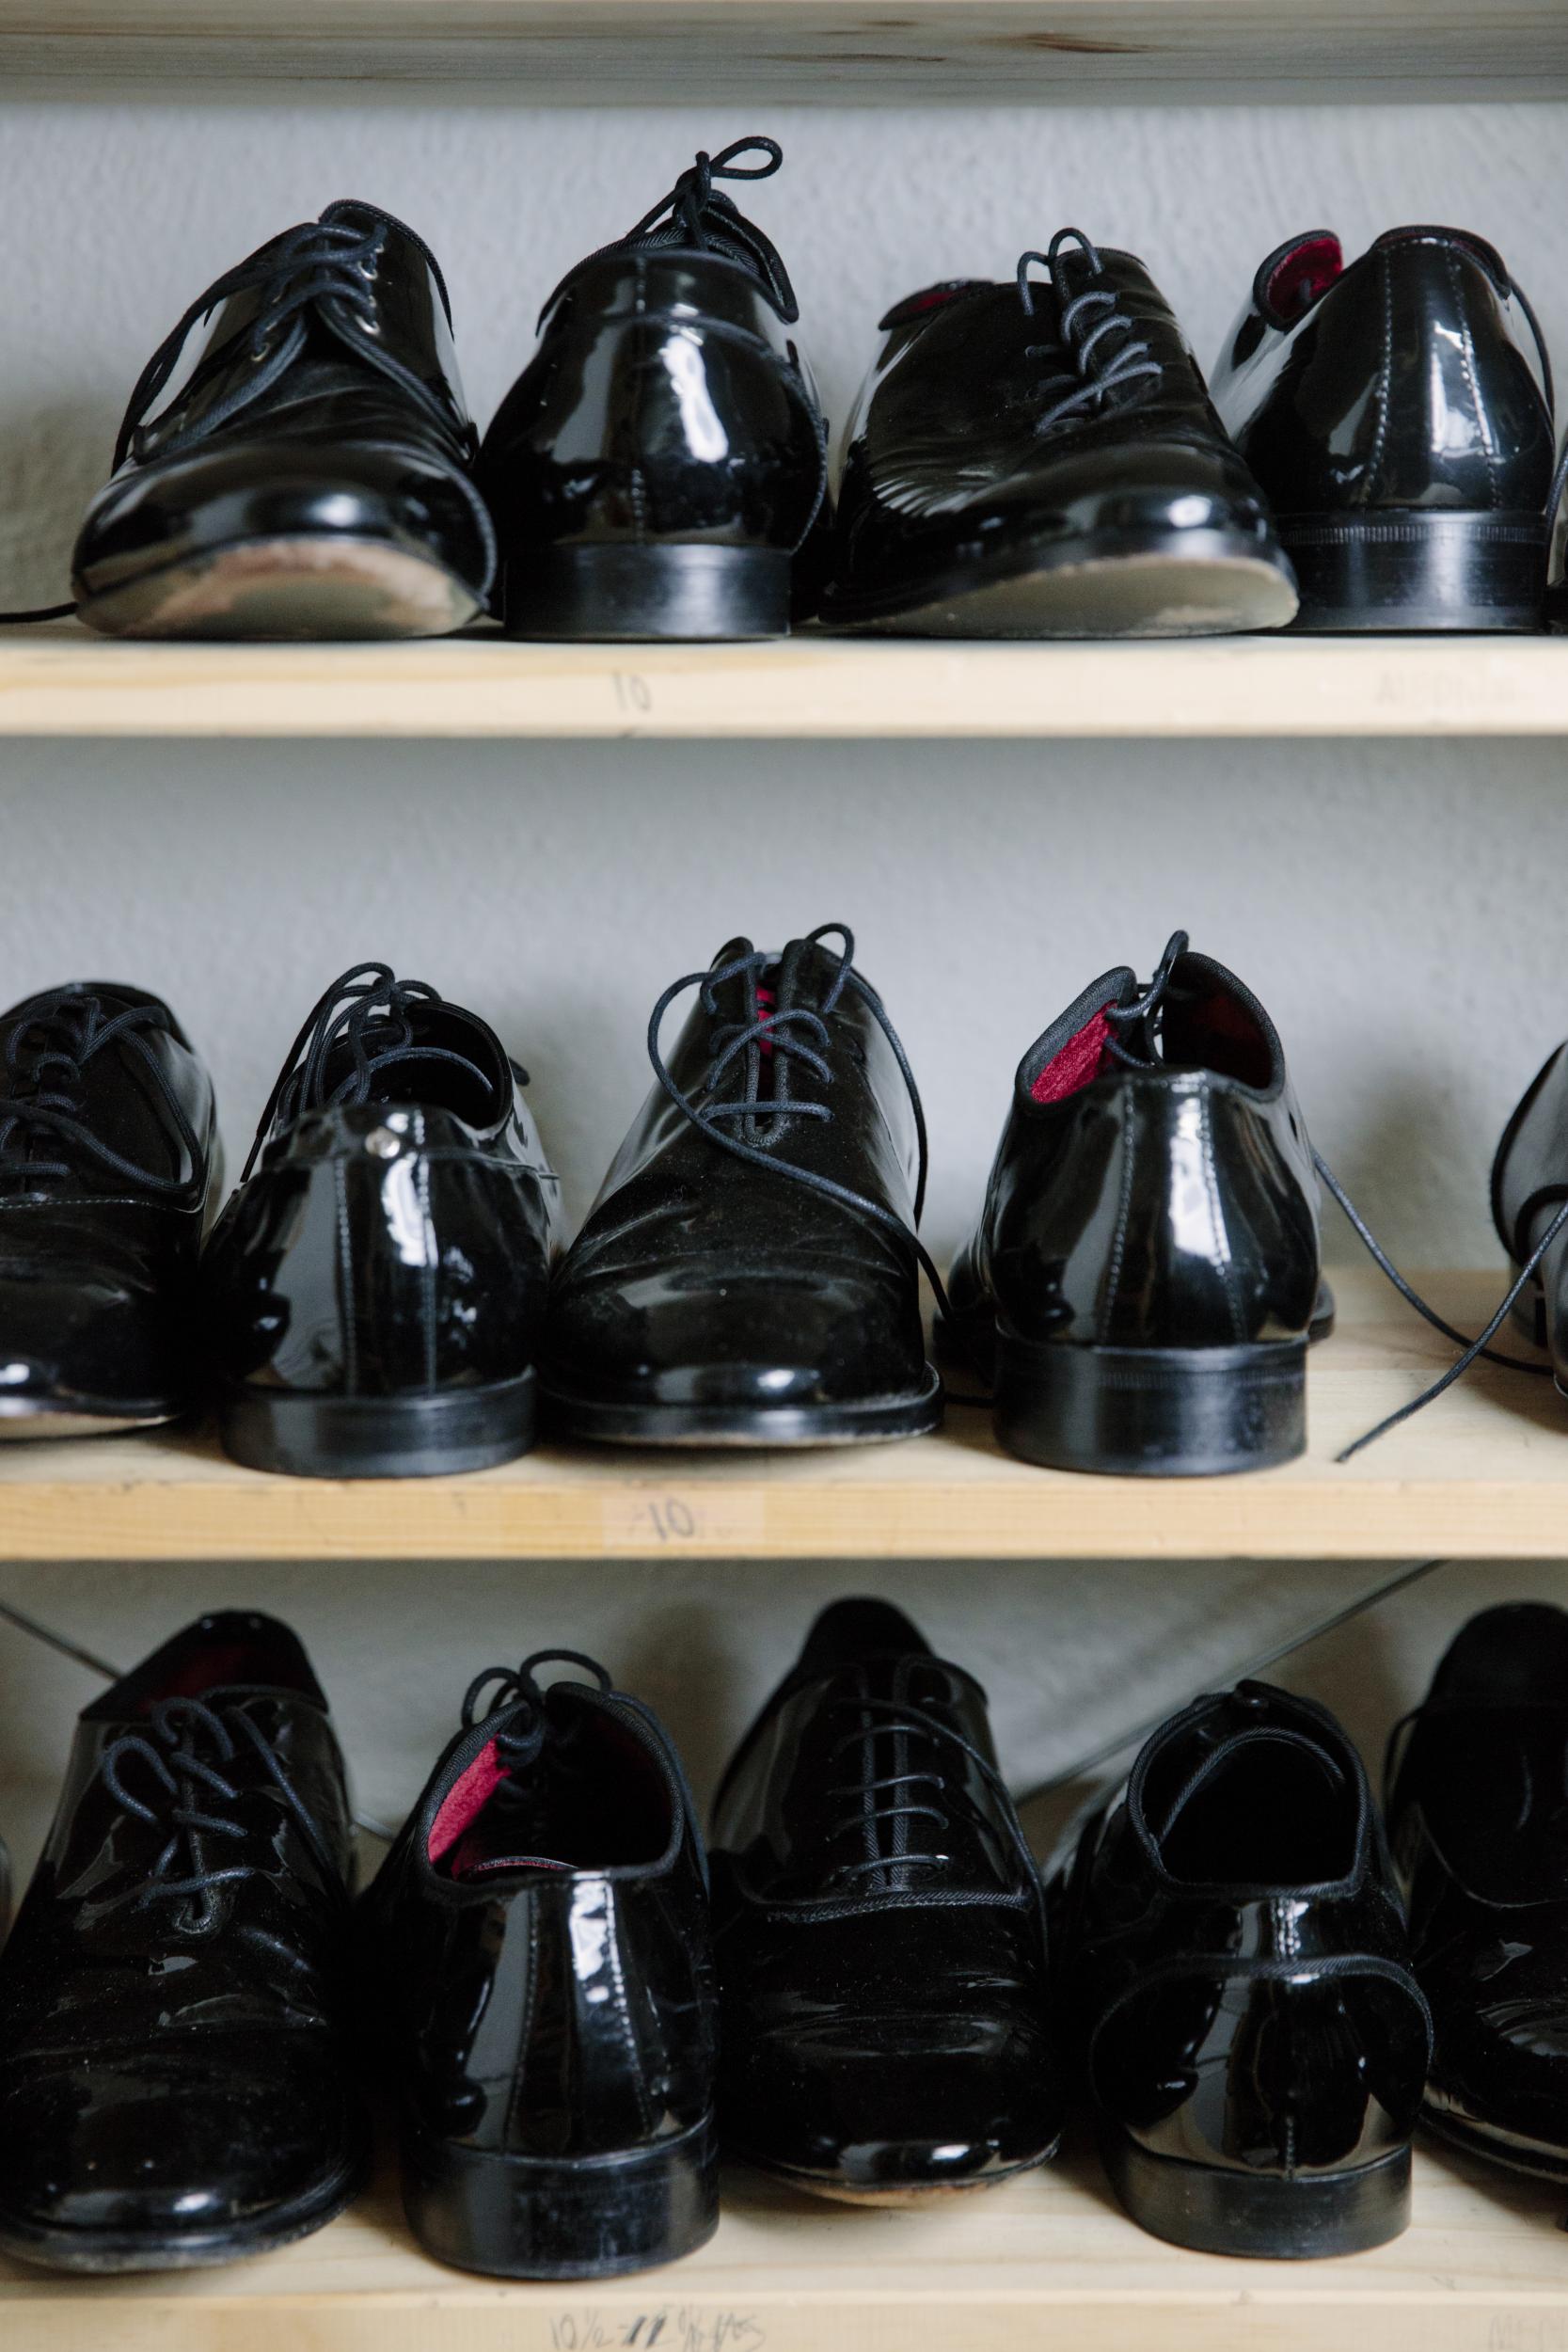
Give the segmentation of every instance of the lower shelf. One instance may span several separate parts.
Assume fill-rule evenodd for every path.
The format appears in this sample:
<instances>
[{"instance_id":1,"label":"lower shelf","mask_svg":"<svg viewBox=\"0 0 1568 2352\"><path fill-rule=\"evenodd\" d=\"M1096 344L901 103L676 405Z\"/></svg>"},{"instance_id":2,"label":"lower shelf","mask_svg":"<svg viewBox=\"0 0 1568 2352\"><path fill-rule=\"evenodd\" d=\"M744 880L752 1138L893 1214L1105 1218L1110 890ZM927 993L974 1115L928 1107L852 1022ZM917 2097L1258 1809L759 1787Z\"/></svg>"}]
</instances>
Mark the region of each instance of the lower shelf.
<instances>
[{"instance_id":1,"label":"lower shelf","mask_svg":"<svg viewBox=\"0 0 1568 2352\"><path fill-rule=\"evenodd\" d=\"M987 1410L951 1406L943 1436L899 1444L779 1454L545 1447L517 1463L468 1477L347 1483L272 1477L236 1468L199 1434L0 1446L0 1560L139 1559L816 1558L1558 1558L1568 1554L1568 1406L1548 1381L1483 1366L1416 1420L1343 1469L1333 1458L1345 1442L1417 1394L1454 1354L1373 1272L1338 1274L1338 1327L1309 1359L1307 1454L1266 1473L1196 1480L1104 1478L1040 1471L998 1452ZM1421 1277L1435 1304L1464 1327L1476 1330L1500 1292L1498 1273Z\"/></svg>"},{"instance_id":2,"label":"lower shelf","mask_svg":"<svg viewBox=\"0 0 1568 2352\"><path fill-rule=\"evenodd\" d=\"M1092 2165L1064 2164L993 2192L912 2212L867 2211L814 2203L740 2173L728 2183L721 2232L701 2254L662 2272L575 2287L502 2285L442 2269L416 2252L385 2192L299 2247L226 2270L79 2282L0 2264L0 2336L23 2352L1035 2352L1043 2342L1081 2352L1544 2352L1568 2342L1568 2248L1558 2229L1568 2192L1423 2153L1418 2160L1414 2224L1402 2239L1375 2252L1325 2263L1265 2264L1188 2254L1143 2235L1115 2206Z\"/></svg>"}]
</instances>

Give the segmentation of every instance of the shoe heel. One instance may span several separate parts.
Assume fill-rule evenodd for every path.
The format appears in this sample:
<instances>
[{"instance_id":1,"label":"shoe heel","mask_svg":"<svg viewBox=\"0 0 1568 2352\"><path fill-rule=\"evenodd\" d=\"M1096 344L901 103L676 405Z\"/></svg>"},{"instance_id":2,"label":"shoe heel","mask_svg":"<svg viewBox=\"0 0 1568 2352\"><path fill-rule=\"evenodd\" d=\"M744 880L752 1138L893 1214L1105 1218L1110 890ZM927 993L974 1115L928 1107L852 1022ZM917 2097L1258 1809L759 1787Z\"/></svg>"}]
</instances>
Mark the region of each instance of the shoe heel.
<instances>
[{"instance_id":1,"label":"shoe heel","mask_svg":"<svg viewBox=\"0 0 1568 2352\"><path fill-rule=\"evenodd\" d=\"M410 2226L425 2251L454 2267L495 2277L556 2280L593 2279L636 2271L680 2259L705 2243L717 2226L719 2204L717 2131L710 2118L665 2146L575 2159L539 2159L474 2151L420 2134L405 2134L403 2148L404 2203Z\"/></svg>"},{"instance_id":2,"label":"shoe heel","mask_svg":"<svg viewBox=\"0 0 1568 2352\"><path fill-rule=\"evenodd\" d=\"M1055 1469L1124 1475L1196 1476L1260 1469L1299 1456L1306 1445L1306 1340L1200 1349L1148 1349L1028 1342L1003 1331L997 1351L996 1427L1001 1444L1022 1459Z\"/></svg>"},{"instance_id":3,"label":"shoe heel","mask_svg":"<svg viewBox=\"0 0 1568 2352\"><path fill-rule=\"evenodd\" d=\"M1280 518L1279 534L1295 568L1302 603L1293 628L1319 631L1534 631L1543 628L1547 573L1547 532L1541 516L1406 510L1373 516L1300 516Z\"/></svg>"},{"instance_id":4,"label":"shoe heel","mask_svg":"<svg viewBox=\"0 0 1568 2352\"><path fill-rule=\"evenodd\" d=\"M521 553L508 562L503 595L503 626L508 636L548 641L728 641L769 639L789 633L791 601L791 557L782 550L688 544L608 546Z\"/></svg>"},{"instance_id":5,"label":"shoe heel","mask_svg":"<svg viewBox=\"0 0 1568 2352\"><path fill-rule=\"evenodd\" d=\"M510 1380L425 1396L340 1396L264 1391L230 1382L219 1396L218 1431L224 1451L245 1467L286 1475L341 1479L428 1476L462 1473L511 1460L532 1447L536 1422L536 1376L531 1369Z\"/></svg>"},{"instance_id":6,"label":"shoe heel","mask_svg":"<svg viewBox=\"0 0 1568 2352\"><path fill-rule=\"evenodd\" d=\"M1113 2126L1101 2131L1101 2154L1114 2190L1130 2217L1155 2238L1195 2250L1244 2257L1299 2260L1354 2253L1386 2243L1405 2231L1410 2216L1411 2154L1406 2145L1368 2165L1317 2174L1245 2171L1156 2155Z\"/></svg>"}]
</instances>

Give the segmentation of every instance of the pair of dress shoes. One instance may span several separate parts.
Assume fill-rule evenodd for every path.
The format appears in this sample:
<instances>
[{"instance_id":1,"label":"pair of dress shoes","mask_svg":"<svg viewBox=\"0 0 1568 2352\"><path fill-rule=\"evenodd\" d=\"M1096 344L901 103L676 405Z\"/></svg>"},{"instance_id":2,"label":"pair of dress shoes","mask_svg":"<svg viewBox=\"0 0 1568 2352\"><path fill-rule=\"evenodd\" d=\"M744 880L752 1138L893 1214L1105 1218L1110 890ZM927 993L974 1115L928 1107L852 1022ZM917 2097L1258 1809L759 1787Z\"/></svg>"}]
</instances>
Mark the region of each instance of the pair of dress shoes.
<instances>
[{"instance_id":1,"label":"pair of dress shoes","mask_svg":"<svg viewBox=\"0 0 1568 2352\"><path fill-rule=\"evenodd\" d=\"M848 424L834 501L825 422L809 365L793 337L799 306L778 250L719 184L769 177L783 159L775 141L750 137L694 164L634 228L572 268L544 307L538 348L481 441L463 402L445 282L423 241L377 207L348 200L271 241L200 294L145 369L129 403L110 482L89 508L72 566L79 612L93 628L127 634L314 637L439 633L493 609L512 634L553 639L774 636L813 612L842 628L988 636L1179 635L1254 628L1532 628L1541 626L1558 504L1551 366L1535 315L1491 245L1463 230L1392 229L1348 267L1331 232L1294 237L1262 262L1210 387L1145 263L1067 228L1005 281L947 280L896 303ZM188 380L155 414L194 328L213 324Z\"/></svg>"},{"instance_id":2,"label":"pair of dress shoes","mask_svg":"<svg viewBox=\"0 0 1568 2352\"><path fill-rule=\"evenodd\" d=\"M1043 1884L996 1762L982 1689L886 1602L847 1599L827 1609L737 1750L716 1797L711 1873L679 1756L647 1708L574 1651L481 1675L410 1818L356 1910L344 1772L319 1684L287 1628L242 1612L199 1620L84 1713L54 1829L0 1963L0 2246L28 2260L82 2271L187 2266L264 2250L322 2225L350 2199L368 2169L362 2078L396 2106L408 2221L439 2260L496 2276L593 2278L679 2258L715 2227L720 2147L800 2189L852 2203L900 2204L988 2187L1050 2160L1073 2102L1091 2116L1113 2185L1132 2218L1160 2237L1212 2251L1288 2259L1356 2250L1396 2235L1408 2217L1411 2134L1419 2114L1471 2151L1526 2169L1568 2175L1568 1879L1559 1817L1567 1729L1568 1615L1533 1605L1486 1611L1457 1636L1403 1738L1389 1790L1391 1851L1356 1751L1326 1709L1259 1682L1197 1699L1155 1731L1120 1790L1091 1812ZM552 1658L592 1681L541 1679Z\"/></svg>"},{"instance_id":3,"label":"pair of dress shoes","mask_svg":"<svg viewBox=\"0 0 1568 2352\"><path fill-rule=\"evenodd\" d=\"M219 1184L211 1084L166 1007L131 987L97 982L49 993L5 1015L0 1116L0 1431L19 1437L154 1424L214 1400L224 1444L242 1462L306 1475L408 1475L479 1469L527 1450L542 1394L562 1434L617 1443L780 1446L858 1443L930 1432L942 1417L942 1384L927 1358L919 1277L938 1283L938 1351L958 1379L990 1381L999 1437L1021 1458L1061 1469L1172 1476L1244 1470L1290 1459L1306 1445L1305 1354L1333 1323L1322 1265L1316 1168L1276 1029L1245 985L1176 933L1147 987L1124 965L1101 976L1022 1057L980 1216L943 1288L917 1236L927 1158L924 1117L906 1053L840 926L772 952L737 939L662 994L649 1030L655 1082L574 1244L564 1252L558 1187L523 1095L525 1076L481 1017L371 964L329 987L292 1046L237 1187L202 1241ZM1559 1049L1504 1132L1493 1178L1499 1230L1518 1266L1511 1296L1568 1391L1568 1049ZM685 988L697 997L666 1059L660 1021Z\"/></svg>"}]
</instances>

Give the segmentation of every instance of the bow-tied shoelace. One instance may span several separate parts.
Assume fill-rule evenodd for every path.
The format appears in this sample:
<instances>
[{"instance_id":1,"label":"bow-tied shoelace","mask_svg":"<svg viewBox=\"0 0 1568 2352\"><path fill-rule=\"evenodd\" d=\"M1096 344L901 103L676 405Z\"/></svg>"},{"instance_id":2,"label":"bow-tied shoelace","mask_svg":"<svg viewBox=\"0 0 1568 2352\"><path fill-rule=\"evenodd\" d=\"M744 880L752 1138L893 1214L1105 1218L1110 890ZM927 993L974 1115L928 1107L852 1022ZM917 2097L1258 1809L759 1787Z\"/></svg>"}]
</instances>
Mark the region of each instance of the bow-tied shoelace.
<instances>
[{"instance_id":1,"label":"bow-tied shoelace","mask_svg":"<svg viewBox=\"0 0 1568 2352\"><path fill-rule=\"evenodd\" d=\"M928 1155L924 1110L909 1059L876 990L853 968L854 935L844 923L829 923L806 935L807 949L835 934L844 944L819 1005L761 1005L750 1023L720 1023L717 990L743 976L753 987L781 959L768 951L751 951L721 966L683 976L665 990L652 1009L647 1037L649 1058L658 1085L694 1128L733 1156L792 1180L858 1213L911 1246L944 1315L950 1312L942 1276L915 1232L924 1208ZM835 1115L831 1104L793 1093L787 1074L790 1063L800 1062L825 1088L833 1084L828 1022L847 993L858 998L871 1013L890 1044L911 1103L917 1138L917 1174L911 1224L852 1188L729 1130L729 1121L754 1133L757 1121L807 1118L830 1122ZM703 1007L713 1024L704 1102L697 1104L676 1084L660 1053L659 1033L664 1015L679 993L698 987ZM714 1090L744 1057L744 1088L737 1100L717 1101ZM769 1052L775 1070L774 1091L763 1095L760 1081L764 1050Z\"/></svg>"},{"instance_id":2,"label":"bow-tied shoelace","mask_svg":"<svg viewBox=\"0 0 1568 2352\"><path fill-rule=\"evenodd\" d=\"M87 1170L106 1172L157 1200L184 1192L191 1174L150 1169L119 1151L89 1124L80 1095L87 1064L111 1046L130 1052L171 1118L194 1172L201 1164L202 1149L169 1074L142 1032L169 1025L170 1016L161 1003L135 1004L107 1017L96 994L68 988L37 1000L10 1032L0 1079L0 1183L14 1178L30 1184L45 1176L68 1180ZM33 1147L40 1138L57 1145L59 1157L37 1157Z\"/></svg>"},{"instance_id":3,"label":"bow-tied shoelace","mask_svg":"<svg viewBox=\"0 0 1568 2352\"><path fill-rule=\"evenodd\" d=\"M1035 288L1028 272L1035 263L1046 268L1056 305L1059 343L1026 345L1025 358L1059 362L1037 388L1037 398L1048 404L1034 421L1034 433L1042 436L1066 420L1124 403L1140 387L1158 381L1164 372L1149 344L1122 308L1120 294L1109 285L1094 283L1105 276L1101 256L1085 231L1067 227L1053 235L1047 252L1030 250L1020 256L1016 275L1020 300L1026 316L1036 316Z\"/></svg>"},{"instance_id":4,"label":"bow-tied shoelace","mask_svg":"<svg viewBox=\"0 0 1568 2352\"><path fill-rule=\"evenodd\" d=\"M1462 1351L1453 1362L1419 1394L1345 1446L1335 1459L1346 1462L1433 1403L1480 1360L1537 1376L1551 1376L1552 1365L1502 1353L1490 1345L1520 1299L1554 1241L1568 1223L1568 1184L1542 1188L1526 1206L1528 1219L1555 1202L1556 1212L1536 1242L1528 1249L1515 1278L1481 1331L1472 1338L1439 1314L1391 1261L1322 1152L1310 1148L1316 1172L1380 1271L1417 1312ZM1126 1006L1105 1006L1106 1018L1123 1034L1107 1040L1109 1052L1124 1066L1148 1070L1160 1066L1153 1051L1165 1006L1172 994L1174 966L1188 948L1188 934L1174 932L1147 990ZM1146 1051L1136 1051L1128 1041L1139 1032Z\"/></svg>"},{"instance_id":5,"label":"bow-tied shoelace","mask_svg":"<svg viewBox=\"0 0 1568 2352\"><path fill-rule=\"evenodd\" d=\"M280 1075L264 1108L239 1182L245 1183L273 1127L289 1125L309 1111L366 1102L393 1069L412 1063L454 1065L492 1094L495 1083L469 1057L452 1049L417 1041L412 1016L417 1009L443 1004L438 991L420 980L398 980L389 965L372 961L349 969L324 992L289 1049ZM329 1067L345 1053L350 1066L330 1089L327 1083Z\"/></svg>"},{"instance_id":6,"label":"bow-tied shoelace","mask_svg":"<svg viewBox=\"0 0 1568 2352\"><path fill-rule=\"evenodd\" d=\"M713 156L699 151L692 165L680 174L672 189L617 242L625 246L673 244L722 253L750 266L764 282L786 324L798 322L799 306L782 258L767 235L741 214L734 199L714 185L717 181L751 182L768 179L780 170L784 158L780 143L760 134L740 137ZM739 159L754 153L763 160L749 166Z\"/></svg>"},{"instance_id":7,"label":"bow-tied shoelace","mask_svg":"<svg viewBox=\"0 0 1568 2352\"><path fill-rule=\"evenodd\" d=\"M842 1801L847 1810L826 1823L828 1845L853 1839L873 1851L833 1865L827 1879L831 1889L857 1894L868 1909L883 1895L899 1893L898 1873L950 1867L953 1856L940 1850L903 1851L911 1821L927 1820L939 1840L953 1825L955 1810L961 1810L984 1832L994 1836L997 1821L981 1812L963 1782L966 1770L974 1772L994 1800L1008 1842L1020 1867L1025 1898L1038 1898L1038 1873L1002 1774L990 1758L953 1724L912 1699L895 1700L846 1692L827 1702L831 1714L855 1717L853 1724L834 1739L826 1755L829 1768L854 1755L863 1766L858 1776L832 1782L822 1790L824 1801ZM994 1899L976 1892L955 1891L946 1899L959 1905ZM873 1883L881 1875L890 1882L881 1887Z\"/></svg>"},{"instance_id":8,"label":"bow-tied shoelace","mask_svg":"<svg viewBox=\"0 0 1568 2352\"><path fill-rule=\"evenodd\" d=\"M227 1768L257 1760L330 1878L335 1876L324 1834L293 1784L274 1745L233 1694L221 1706L211 1692L207 1698L172 1698L156 1702L150 1710L148 1731L123 1734L106 1745L100 1765L103 1787L124 1813L167 1834L166 1841L129 1900L139 1910L156 1901L189 1901L193 1906L190 1932L208 1933L217 1925L223 1910L219 1890L255 1876L263 1866L237 1857L221 1863L207 1860L206 1844L214 1840L229 1852L261 1832L223 1809L238 1806L245 1793ZM126 1771L135 1761L150 1777L148 1797L138 1797L126 1784Z\"/></svg>"},{"instance_id":9,"label":"bow-tied shoelace","mask_svg":"<svg viewBox=\"0 0 1568 2352\"><path fill-rule=\"evenodd\" d=\"M464 1730L485 1729L496 1749L498 1761L509 1775L523 1772L539 1760L553 1737L545 1687L537 1680L537 1670L547 1662L575 1666L593 1677L600 1697L642 1726L667 1766L695 1849L705 1887L708 1883L708 1865L695 1801L680 1755L666 1737L653 1710L642 1700L616 1687L608 1670L591 1656L569 1648L547 1648L531 1654L515 1668L497 1664L475 1676L462 1701L461 1719Z\"/></svg>"}]
</instances>

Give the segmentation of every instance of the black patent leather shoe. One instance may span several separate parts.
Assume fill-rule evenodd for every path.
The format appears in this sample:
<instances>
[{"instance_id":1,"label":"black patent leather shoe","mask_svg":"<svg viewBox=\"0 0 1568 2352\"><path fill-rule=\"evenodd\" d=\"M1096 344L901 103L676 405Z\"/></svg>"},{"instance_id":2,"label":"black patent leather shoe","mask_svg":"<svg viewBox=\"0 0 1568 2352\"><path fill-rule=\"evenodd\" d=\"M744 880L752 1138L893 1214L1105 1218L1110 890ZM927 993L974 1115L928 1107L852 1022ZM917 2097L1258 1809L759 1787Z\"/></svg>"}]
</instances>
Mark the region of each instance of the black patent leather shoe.
<instances>
[{"instance_id":1,"label":"black patent leather shoe","mask_svg":"<svg viewBox=\"0 0 1568 2352\"><path fill-rule=\"evenodd\" d=\"M501 617L510 635L547 639L753 639L779 635L815 608L826 535L826 430L810 370L789 331L800 315L785 269L771 243L714 183L770 177L783 154L773 140L750 136L694 165L628 234L578 262L551 296L541 318L539 349L502 404L483 440L480 474L499 532Z\"/></svg>"},{"instance_id":2,"label":"black patent leather shoe","mask_svg":"<svg viewBox=\"0 0 1568 2352\"><path fill-rule=\"evenodd\" d=\"M360 1952L381 2040L381 2071L400 2103L404 2204L415 2234L433 2256L465 2269L508 2278L601 2278L680 2258L711 2235L718 2215L715 2075L717 2016L705 1853L683 1770L657 1720L591 1661L562 1650L480 1676L464 1700L463 1723L360 1907ZM549 1658L585 1667L597 1687L560 1681L542 1691L534 1673Z\"/></svg>"},{"instance_id":3,"label":"black patent leather shoe","mask_svg":"<svg viewBox=\"0 0 1568 2352\"><path fill-rule=\"evenodd\" d=\"M1497 630L1539 628L1546 584L1549 490L1555 454L1550 362L1536 317L1493 246L1471 233L1434 226L1391 229L1347 267L1338 237L1323 230L1293 238L1265 258L1212 379L1217 408L1274 508L1301 587L1300 628L1326 630Z\"/></svg>"},{"instance_id":4,"label":"black patent leather shoe","mask_svg":"<svg viewBox=\"0 0 1568 2352\"><path fill-rule=\"evenodd\" d=\"M346 973L325 993L291 1048L236 1190L214 1228L201 1261L201 1317L226 1451L258 1470L342 1478L434 1475L477 1469L514 1457L532 1444L535 1412L534 1358L559 1225L559 1190L522 1093L526 1079L485 1023L420 981L397 981L388 966L369 963Z\"/></svg>"},{"instance_id":5,"label":"black patent leather shoe","mask_svg":"<svg viewBox=\"0 0 1568 2352\"><path fill-rule=\"evenodd\" d=\"M941 1383L926 1359L918 1281L925 1256L915 1236L926 1179L926 1130L910 1067L876 993L854 968L852 935L829 925L774 954L734 940L708 969L676 980L656 1005L648 1035L655 1084L552 1287L541 1372L555 1425L575 1437L649 1444L791 1446L864 1442L923 1434L941 1422ZM699 995L666 1065L657 1044L661 1017L677 993L695 986ZM830 931L845 941L840 954L821 944Z\"/></svg>"},{"instance_id":6,"label":"black patent leather shoe","mask_svg":"<svg viewBox=\"0 0 1568 2352\"><path fill-rule=\"evenodd\" d=\"M1142 262L1065 229L1045 254L1025 253L1007 283L962 280L928 288L895 306L879 323L885 341L851 419L838 494L834 565L822 617L840 626L901 632L1007 637L1176 636L1282 627L1296 612L1294 580L1257 484L1221 427L1184 335Z\"/></svg>"},{"instance_id":7,"label":"black patent leather shoe","mask_svg":"<svg viewBox=\"0 0 1568 2352\"><path fill-rule=\"evenodd\" d=\"M31 997L0 1018L0 1438L96 1435L177 1418L195 1403L201 1365L190 1340L198 1253L219 1178L212 1082L167 1006L143 990L116 981L75 983Z\"/></svg>"},{"instance_id":8,"label":"black patent leather shoe","mask_svg":"<svg viewBox=\"0 0 1568 2352\"><path fill-rule=\"evenodd\" d=\"M471 470L478 445L458 378L446 288L435 258L412 230L371 204L347 200L271 240L200 294L142 373L121 426L111 480L88 508L73 558L73 588L82 620L103 632L135 636L277 639L393 638L448 632L482 612L494 570L494 533ZM176 371L189 333L210 315L214 323L189 380L155 416L148 414Z\"/></svg>"},{"instance_id":9,"label":"black patent leather shoe","mask_svg":"<svg viewBox=\"0 0 1568 2352\"><path fill-rule=\"evenodd\" d=\"M721 2001L721 2116L727 2150L796 2185L832 2199L884 2205L987 2187L1050 2158L1061 2135L1062 2095L1051 2017L1040 1887L1031 1854L996 1764L982 1690L963 1669L937 1658L903 1613L878 1600L839 1601L820 1614L795 1666L767 1704L730 1764L714 1807L715 1919Z\"/></svg>"},{"instance_id":10,"label":"black patent leather shoe","mask_svg":"<svg viewBox=\"0 0 1568 2352\"><path fill-rule=\"evenodd\" d=\"M1291 2259L1354 2252L1395 2237L1408 2221L1410 2146L1431 2045L1428 2008L1411 1968L1403 1910L1365 1772L1352 1742L1324 1708L1262 1683L1201 1697L1153 1734L1117 1794L1091 1817L1053 1890L1063 1993L1112 2185L1132 2217L1158 2238L1212 2252Z\"/></svg>"},{"instance_id":11,"label":"black patent leather shoe","mask_svg":"<svg viewBox=\"0 0 1568 2352\"><path fill-rule=\"evenodd\" d=\"M1296 1456L1306 1446L1306 1345L1331 1328L1334 1304L1323 1278L1313 1158L1275 1027L1259 1001L1224 967L1191 950L1179 931L1146 991L1127 966L1105 973L1024 1054L977 1229L951 1270L939 1345L949 1363L994 1375L998 1437L1018 1456L1054 1468L1124 1474L1193 1475L1257 1469Z\"/></svg>"},{"instance_id":12,"label":"black patent leather shoe","mask_svg":"<svg viewBox=\"0 0 1568 2352\"><path fill-rule=\"evenodd\" d=\"M1433 2011L1434 2047L1422 2112L1433 2128L1470 2151L1518 2169L1568 2179L1568 1845L1563 1836L1562 1795L1568 1742L1568 1614L1549 1605L1526 1603L1492 1608L1470 1619L1447 1650L1424 1704L1395 1729L1387 1815L1395 1856L1407 1888L1415 1968Z\"/></svg>"},{"instance_id":13,"label":"black patent leather shoe","mask_svg":"<svg viewBox=\"0 0 1568 2352\"><path fill-rule=\"evenodd\" d=\"M1548 1353L1558 1392L1568 1398L1568 1045L1555 1048L1510 1117L1497 1148L1490 1178L1490 1197L1494 1225L1510 1258L1514 1288L1520 1289L1512 1310L1513 1326Z\"/></svg>"},{"instance_id":14,"label":"black patent leather shoe","mask_svg":"<svg viewBox=\"0 0 1568 2352\"><path fill-rule=\"evenodd\" d=\"M365 2169L366 2136L346 2046L344 1991L352 1831L341 1758L322 1692L299 1643L284 1625L252 1613L225 1612L198 1620L96 1700L80 1718L55 1822L0 1961L0 2248L35 2264L86 2272L170 2269L222 2263L283 2245L322 2226L348 2202Z\"/></svg>"}]
</instances>

